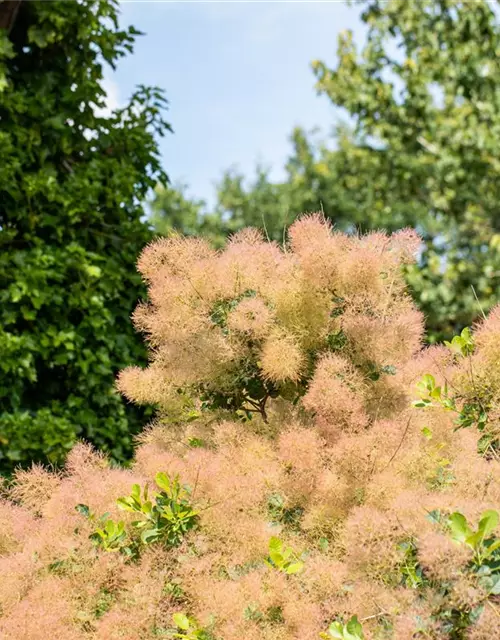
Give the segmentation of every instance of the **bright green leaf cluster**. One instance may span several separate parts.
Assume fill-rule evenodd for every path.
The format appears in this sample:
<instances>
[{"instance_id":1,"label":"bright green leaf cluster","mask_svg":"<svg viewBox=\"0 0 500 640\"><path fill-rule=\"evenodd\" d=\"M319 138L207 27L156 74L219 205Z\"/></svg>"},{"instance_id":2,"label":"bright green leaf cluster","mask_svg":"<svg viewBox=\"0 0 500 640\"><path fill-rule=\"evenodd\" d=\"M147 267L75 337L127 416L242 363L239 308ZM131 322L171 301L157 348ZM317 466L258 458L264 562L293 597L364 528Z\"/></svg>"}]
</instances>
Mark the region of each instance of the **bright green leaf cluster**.
<instances>
[{"instance_id":1,"label":"bright green leaf cluster","mask_svg":"<svg viewBox=\"0 0 500 640\"><path fill-rule=\"evenodd\" d=\"M194 618L188 617L185 613L179 612L172 615L172 619L175 626L176 630L170 633L170 637L179 638L186 640L212 640L213 636L207 629L202 628Z\"/></svg>"},{"instance_id":2,"label":"bright green leaf cluster","mask_svg":"<svg viewBox=\"0 0 500 640\"><path fill-rule=\"evenodd\" d=\"M117 504L121 509L139 514L141 518L131 524L141 532L140 537L143 544L148 544L161 540L170 546L176 546L180 544L187 532L196 526L198 519L198 514L190 506L188 489L181 485L177 476L172 479L166 474L162 472L156 475L155 480L161 492L152 494L150 500L147 486L144 487L142 499L140 485L133 484L131 495L117 499Z\"/></svg>"},{"instance_id":3,"label":"bright green leaf cluster","mask_svg":"<svg viewBox=\"0 0 500 640\"><path fill-rule=\"evenodd\" d=\"M422 587L424 583L424 576L418 560L417 545L415 540L408 540L400 543L399 548L404 554L400 569L402 577L402 583L406 586L415 589Z\"/></svg>"},{"instance_id":4,"label":"bright green leaf cluster","mask_svg":"<svg viewBox=\"0 0 500 640\"><path fill-rule=\"evenodd\" d=\"M332 622L326 633L322 633L321 637L328 640L332 638L342 640L364 640L365 637L361 623L358 620L357 616L353 616L346 624L338 621Z\"/></svg>"},{"instance_id":5,"label":"bright green leaf cluster","mask_svg":"<svg viewBox=\"0 0 500 640\"><path fill-rule=\"evenodd\" d=\"M112 552L126 552L123 550L128 549L126 544L127 534L124 522L120 521L116 523L109 519L104 522L102 527L96 529L91 538L95 543L105 551Z\"/></svg>"},{"instance_id":6,"label":"bright green leaf cluster","mask_svg":"<svg viewBox=\"0 0 500 640\"><path fill-rule=\"evenodd\" d=\"M490 392L487 385L479 385L474 370L473 362L470 357L474 351L474 340L471 330L466 326L459 335L454 336L451 342L445 341L446 346L460 359L467 358L466 377L470 386L471 391L465 394L450 393L446 379L443 387L437 384L435 378L432 374L425 374L416 385L419 398L413 402L413 407L420 408L439 407L457 414L455 422L458 428L476 427L481 433L486 430L489 420L489 414ZM498 439L485 433L479 441L479 447L482 452L486 451L492 447L494 451L498 446ZM432 432L425 426L421 433L428 439L432 439Z\"/></svg>"},{"instance_id":7,"label":"bright green leaf cluster","mask_svg":"<svg viewBox=\"0 0 500 640\"><path fill-rule=\"evenodd\" d=\"M267 561L267 564L288 575L299 573L303 569L304 565L303 561L296 554L291 547L287 547L279 538L272 536L269 542L269 557Z\"/></svg>"},{"instance_id":8,"label":"bright green leaf cluster","mask_svg":"<svg viewBox=\"0 0 500 640\"><path fill-rule=\"evenodd\" d=\"M131 523L132 531L127 530L123 521L115 522L109 518L108 512L97 519L87 505L80 504L75 508L85 517L100 524L90 536L97 546L106 551L118 551L129 557L138 557L141 547L157 542L161 542L170 547L178 546L188 532L197 526L199 514L191 507L188 489L181 485L177 476L172 479L166 474L161 472L156 475L155 480L161 491L150 495L146 484L141 496L140 485L134 484L130 495L117 499L117 506L123 510L139 514L139 519Z\"/></svg>"},{"instance_id":9,"label":"bright green leaf cluster","mask_svg":"<svg viewBox=\"0 0 500 640\"><path fill-rule=\"evenodd\" d=\"M452 338L451 342L447 341L444 341L444 344L454 353L460 356L465 357L469 356L473 353L474 349L474 342L473 337L471 331L469 327L465 327L462 331L460 335L457 335Z\"/></svg>"},{"instance_id":10,"label":"bright green leaf cluster","mask_svg":"<svg viewBox=\"0 0 500 640\"><path fill-rule=\"evenodd\" d=\"M478 525L477 530L473 530L468 524L464 515L458 512L454 512L448 519L448 525L453 539L458 542L467 545L474 553L474 561L478 568L494 559L492 570L500 573L500 538L492 536L499 523L499 513L495 510L488 510L482 514ZM500 595L500 580L498 586Z\"/></svg>"},{"instance_id":11,"label":"bright green leaf cluster","mask_svg":"<svg viewBox=\"0 0 500 640\"><path fill-rule=\"evenodd\" d=\"M425 408L435 406L442 406L444 409L456 411L456 405L454 399L448 395L448 389L446 381L443 388L437 385L434 375L429 374L425 374L417 384L416 387L420 397L420 399L413 402L413 406L420 408Z\"/></svg>"}]
</instances>

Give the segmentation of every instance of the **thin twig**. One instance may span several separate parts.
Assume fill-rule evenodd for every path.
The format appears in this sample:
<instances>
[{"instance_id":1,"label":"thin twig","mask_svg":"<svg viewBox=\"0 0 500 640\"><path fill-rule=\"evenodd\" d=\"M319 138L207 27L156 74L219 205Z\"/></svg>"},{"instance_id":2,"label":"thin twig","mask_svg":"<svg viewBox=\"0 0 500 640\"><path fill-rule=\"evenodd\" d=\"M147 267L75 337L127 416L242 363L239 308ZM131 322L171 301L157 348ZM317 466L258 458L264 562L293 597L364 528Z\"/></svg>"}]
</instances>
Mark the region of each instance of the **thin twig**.
<instances>
[{"instance_id":1,"label":"thin twig","mask_svg":"<svg viewBox=\"0 0 500 640\"><path fill-rule=\"evenodd\" d=\"M395 517L398 523L403 530L406 534L410 535L408 531L404 526L400 520L396 513L395 512Z\"/></svg>"},{"instance_id":2,"label":"thin twig","mask_svg":"<svg viewBox=\"0 0 500 640\"><path fill-rule=\"evenodd\" d=\"M475 298L481 312L484 320L486 320L486 316L484 311L478 298L477 294L473 285L471 283L471 287Z\"/></svg>"},{"instance_id":3,"label":"thin twig","mask_svg":"<svg viewBox=\"0 0 500 640\"><path fill-rule=\"evenodd\" d=\"M268 419L267 414L265 407L270 394L266 394L260 403L261 414L264 422L267 424L268 423Z\"/></svg>"},{"instance_id":4,"label":"thin twig","mask_svg":"<svg viewBox=\"0 0 500 640\"><path fill-rule=\"evenodd\" d=\"M242 407L242 409L246 412L250 413L254 413L261 414L261 412L260 408L248 409L250 408Z\"/></svg>"},{"instance_id":5,"label":"thin twig","mask_svg":"<svg viewBox=\"0 0 500 640\"><path fill-rule=\"evenodd\" d=\"M263 226L267 240L270 244L270 238L267 229L264 216L264 215L263 211L261 215L262 218Z\"/></svg>"},{"instance_id":6,"label":"thin twig","mask_svg":"<svg viewBox=\"0 0 500 640\"><path fill-rule=\"evenodd\" d=\"M499 459L498 453L495 450L491 442L488 445L488 447L485 452L485 454L489 451L492 456L498 461Z\"/></svg>"},{"instance_id":7,"label":"thin twig","mask_svg":"<svg viewBox=\"0 0 500 640\"><path fill-rule=\"evenodd\" d=\"M260 410L260 404L256 401L255 401L250 398L246 396L243 397L244 402L248 403L249 404L255 408L255 409Z\"/></svg>"},{"instance_id":8,"label":"thin twig","mask_svg":"<svg viewBox=\"0 0 500 640\"><path fill-rule=\"evenodd\" d=\"M284 224L283 229L283 234L282 238L283 250L285 254L286 252L286 233L287 229L286 224Z\"/></svg>"},{"instance_id":9,"label":"thin twig","mask_svg":"<svg viewBox=\"0 0 500 640\"><path fill-rule=\"evenodd\" d=\"M388 615L389 612L385 611L380 611L379 613L368 616L359 620L362 622L372 619L377 618L384 615Z\"/></svg>"},{"instance_id":10,"label":"thin twig","mask_svg":"<svg viewBox=\"0 0 500 640\"><path fill-rule=\"evenodd\" d=\"M247 409L244 404L242 404L242 408L251 412L261 413L261 407L260 402L255 401L248 398L244 398L244 402L250 405L254 409Z\"/></svg>"},{"instance_id":11,"label":"thin twig","mask_svg":"<svg viewBox=\"0 0 500 640\"><path fill-rule=\"evenodd\" d=\"M201 464L199 464L197 472L195 482L192 494L193 501L194 499L197 487L199 476L201 468Z\"/></svg>"},{"instance_id":12,"label":"thin twig","mask_svg":"<svg viewBox=\"0 0 500 640\"><path fill-rule=\"evenodd\" d=\"M498 611L498 608L494 606L492 602L490 600L486 600L486 601L493 610L495 614L499 617L500 617L500 615Z\"/></svg>"},{"instance_id":13,"label":"thin twig","mask_svg":"<svg viewBox=\"0 0 500 640\"><path fill-rule=\"evenodd\" d=\"M228 496L213 503L209 503L204 507L196 510L199 514L209 509L224 503L233 498L237 496L237 492L234 493Z\"/></svg>"},{"instance_id":14,"label":"thin twig","mask_svg":"<svg viewBox=\"0 0 500 640\"><path fill-rule=\"evenodd\" d=\"M398 446L386 465L383 468L380 472L381 472L385 471L395 458L402 446L404 440L408 432L410 426L411 420L411 415L408 419L405 429L400 442L399 442Z\"/></svg>"},{"instance_id":15,"label":"thin twig","mask_svg":"<svg viewBox=\"0 0 500 640\"><path fill-rule=\"evenodd\" d=\"M387 298L385 306L382 317L382 323L384 324L386 320L387 315L389 306L390 305L392 293L394 285L396 278L396 273L394 273L393 276L387 295Z\"/></svg>"}]
</instances>

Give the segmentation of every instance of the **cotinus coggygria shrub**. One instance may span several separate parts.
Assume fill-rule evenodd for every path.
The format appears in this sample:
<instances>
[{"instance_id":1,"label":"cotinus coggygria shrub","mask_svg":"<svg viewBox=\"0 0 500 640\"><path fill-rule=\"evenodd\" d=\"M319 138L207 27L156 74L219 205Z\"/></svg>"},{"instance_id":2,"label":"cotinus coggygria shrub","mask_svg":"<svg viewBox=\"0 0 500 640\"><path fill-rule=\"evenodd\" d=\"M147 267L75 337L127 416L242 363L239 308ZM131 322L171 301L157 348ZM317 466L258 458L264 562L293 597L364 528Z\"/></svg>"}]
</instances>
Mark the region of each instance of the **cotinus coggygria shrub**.
<instances>
[{"instance_id":1,"label":"cotinus coggygria shrub","mask_svg":"<svg viewBox=\"0 0 500 640\"><path fill-rule=\"evenodd\" d=\"M355 237L337 233L319 216L307 216L294 223L282 248L248 229L235 236L225 250L216 252L201 240L173 237L150 244L139 259L139 268L149 288L149 299L135 310L134 323L145 334L150 348L150 366L123 370L117 385L131 401L156 404L157 419L141 437L130 469L118 469L83 443L72 450L64 472L57 474L38 466L17 473L0 504L0 636L5 639L130 639L180 638L209 640L416 639L491 640L498 633L500 588L500 469L495 438L500 394L500 328L496 311L478 328L441 347L421 349L422 321L405 290L401 269L418 251L418 237L411 231Z\"/></svg>"}]
</instances>

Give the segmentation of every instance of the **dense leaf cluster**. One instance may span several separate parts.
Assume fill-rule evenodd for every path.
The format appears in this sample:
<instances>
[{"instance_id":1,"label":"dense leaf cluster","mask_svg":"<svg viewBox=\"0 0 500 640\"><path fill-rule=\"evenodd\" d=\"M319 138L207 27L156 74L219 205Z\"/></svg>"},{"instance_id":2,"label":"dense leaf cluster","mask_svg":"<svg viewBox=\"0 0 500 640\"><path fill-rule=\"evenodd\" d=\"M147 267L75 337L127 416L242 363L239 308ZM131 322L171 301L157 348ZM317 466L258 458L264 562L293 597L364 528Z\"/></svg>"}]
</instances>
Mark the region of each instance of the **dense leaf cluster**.
<instances>
[{"instance_id":1,"label":"dense leaf cluster","mask_svg":"<svg viewBox=\"0 0 500 640\"><path fill-rule=\"evenodd\" d=\"M156 137L170 128L163 118L165 102L160 89L139 87L126 106L104 117L103 63L111 65L131 50L137 31L132 27L125 29L119 27L115 0L79 2L22 2L0 35L0 469L7 471L15 464L39 459L58 463L77 437L84 437L123 461L131 452L131 433L143 423L140 412L127 407L114 389L115 372L128 363L144 359L144 351L128 321L137 297L143 293L134 265L138 251L151 238L141 204L150 188L166 178L160 166Z\"/></svg>"}]
</instances>

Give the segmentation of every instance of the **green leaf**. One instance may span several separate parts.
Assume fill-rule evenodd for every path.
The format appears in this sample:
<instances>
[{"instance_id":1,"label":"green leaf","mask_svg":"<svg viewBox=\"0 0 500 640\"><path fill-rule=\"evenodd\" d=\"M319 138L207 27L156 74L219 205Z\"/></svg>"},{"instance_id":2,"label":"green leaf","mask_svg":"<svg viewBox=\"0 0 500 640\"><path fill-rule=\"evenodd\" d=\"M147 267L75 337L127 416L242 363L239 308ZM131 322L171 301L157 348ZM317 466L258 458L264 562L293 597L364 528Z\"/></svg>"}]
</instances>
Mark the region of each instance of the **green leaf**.
<instances>
[{"instance_id":1,"label":"green leaf","mask_svg":"<svg viewBox=\"0 0 500 640\"><path fill-rule=\"evenodd\" d=\"M282 555L284 560L286 561L290 560L293 556L293 550L289 547L282 547Z\"/></svg>"},{"instance_id":2,"label":"green leaf","mask_svg":"<svg viewBox=\"0 0 500 640\"><path fill-rule=\"evenodd\" d=\"M431 403L431 402L427 400L418 400L420 401L415 401L412 403L414 407L419 408L425 408L432 404Z\"/></svg>"},{"instance_id":3,"label":"green leaf","mask_svg":"<svg viewBox=\"0 0 500 640\"><path fill-rule=\"evenodd\" d=\"M281 552L282 547L283 545L282 541L278 538L274 536L270 538L269 545L269 550L272 551L276 551Z\"/></svg>"},{"instance_id":4,"label":"green leaf","mask_svg":"<svg viewBox=\"0 0 500 640\"><path fill-rule=\"evenodd\" d=\"M484 538L485 538L492 534L497 527L499 522L499 513L494 510L489 510L482 513L478 528Z\"/></svg>"},{"instance_id":5,"label":"green leaf","mask_svg":"<svg viewBox=\"0 0 500 640\"><path fill-rule=\"evenodd\" d=\"M428 427L424 427L421 429L421 433L423 434L425 438L429 440L432 439L432 432Z\"/></svg>"},{"instance_id":6,"label":"green leaf","mask_svg":"<svg viewBox=\"0 0 500 640\"><path fill-rule=\"evenodd\" d=\"M355 614L348 622L346 626L347 631L352 634L359 638L363 638L363 631L362 626L358 620L357 616Z\"/></svg>"},{"instance_id":7,"label":"green leaf","mask_svg":"<svg viewBox=\"0 0 500 640\"><path fill-rule=\"evenodd\" d=\"M115 523L111 520L108 520L105 525L104 529L109 535L113 535L115 533L116 527Z\"/></svg>"},{"instance_id":8,"label":"green leaf","mask_svg":"<svg viewBox=\"0 0 500 640\"><path fill-rule=\"evenodd\" d=\"M497 575L492 577L492 584L490 588L489 593L492 595L500 595L500 575Z\"/></svg>"},{"instance_id":9,"label":"green leaf","mask_svg":"<svg viewBox=\"0 0 500 640\"><path fill-rule=\"evenodd\" d=\"M141 541L146 545L151 543L157 540L161 537L161 533L158 529L152 528L154 529L146 529L142 531L141 536Z\"/></svg>"},{"instance_id":10,"label":"green leaf","mask_svg":"<svg viewBox=\"0 0 500 640\"><path fill-rule=\"evenodd\" d=\"M190 623L188 617L183 613L174 613L172 616L173 621L176 626L180 629L188 631L190 627Z\"/></svg>"},{"instance_id":11,"label":"green leaf","mask_svg":"<svg viewBox=\"0 0 500 640\"><path fill-rule=\"evenodd\" d=\"M470 547L475 550L479 549L484 539L484 537L481 531L473 532L470 536L467 536L464 542Z\"/></svg>"},{"instance_id":12,"label":"green leaf","mask_svg":"<svg viewBox=\"0 0 500 640\"><path fill-rule=\"evenodd\" d=\"M38 28L34 27L30 27L28 31L28 36L29 40L27 41L34 43L38 47L42 49L47 46L48 42L46 38L46 34L43 29Z\"/></svg>"},{"instance_id":13,"label":"green leaf","mask_svg":"<svg viewBox=\"0 0 500 640\"><path fill-rule=\"evenodd\" d=\"M329 627L328 632L331 637L334 638L342 640L344 639L343 626L340 622L332 622Z\"/></svg>"},{"instance_id":14,"label":"green leaf","mask_svg":"<svg viewBox=\"0 0 500 640\"><path fill-rule=\"evenodd\" d=\"M448 522L452 535L454 539L460 542L465 542L468 537L472 535L472 531L469 527L466 519L460 512L455 512L449 517Z\"/></svg>"},{"instance_id":15,"label":"green leaf","mask_svg":"<svg viewBox=\"0 0 500 640\"><path fill-rule=\"evenodd\" d=\"M84 504L77 504L75 508L80 514L87 518L89 518L91 514L88 506Z\"/></svg>"},{"instance_id":16,"label":"green leaf","mask_svg":"<svg viewBox=\"0 0 500 640\"><path fill-rule=\"evenodd\" d=\"M495 541L488 545L487 550L489 554L493 553L495 551L500 548L500 539L496 539Z\"/></svg>"},{"instance_id":17,"label":"green leaf","mask_svg":"<svg viewBox=\"0 0 500 640\"><path fill-rule=\"evenodd\" d=\"M140 502L141 489L139 484L133 484L131 492L131 496L138 502Z\"/></svg>"},{"instance_id":18,"label":"green leaf","mask_svg":"<svg viewBox=\"0 0 500 640\"><path fill-rule=\"evenodd\" d=\"M300 572L303 568L304 564L302 561L299 561L288 565L287 566L285 570L287 574L292 575Z\"/></svg>"},{"instance_id":19,"label":"green leaf","mask_svg":"<svg viewBox=\"0 0 500 640\"><path fill-rule=\"evenodd\" d=\"M117 505L120 509L131 512L136 512L138 509L136 503L133 498L129 497L121 497L116 500Z\"/></svg>"},{"instance_id":20,"label":"green leaf","mask_svg":"<svg viewBox=\"0 0 500 640\"><path fill-rule=\"evenodd\" d=\"M142 507L141 508L142 512L146 514L150 514L152 510L152 505L151 501L147 501L142 503Z\"/></svg>"},{"instance_id":21,"label":"green leaf","mask_svg":"<svg viewBox=\"0 0 500 640\"><path fill-rule=\"evenodd\" d=\"M430 392L429 394L431 398L433 398L437 400L441 400L442 393L441 392L441 387L434 387Z\"/></svg>"},{"instance_id":22,"label":"green leaf","mask_svg":"<svg viewBox=\"0 0 500 640\"><path fill-rule=\"evenodd\" d=\"M280 552L273 549L270 549L269 554L269 556L272 562L278 567L282 567L285 561L283 556Z\"/></svg>"},{"instance_id":23,"label":"green leaf","mask_svg":"<svg viewBox=\"0 0 500 640\"><path fill-rule=\"evenodd\" d=\"M442 519L442 515L439 509L435 509L429 512L428 512L426 517L431 523L436 524L440 524Z\"/></svg>"},{"instance_id":24,"label":"green leaf","mask_svg":"<svg viewBox=\"0 0 500 640\"><path fill-rule=\"evenodd\" d=\"M171 489L171 482L169 477L165 473L161 472L158 472L155 477L155 481L159 488L166 492L168 494L170 493Z\"/></svg>"},{"instance_id":25,"label":"green leaf","mask_svg":"<svg viewBox=\"0 0 500 640\"><path fill-rule=\"evenodd\" d=\"M425 374L422 378L422 382L424 386L428 391L432 391L435 387L435 379L433 375L431 374Z\"/></svg>"}]
</instances>

